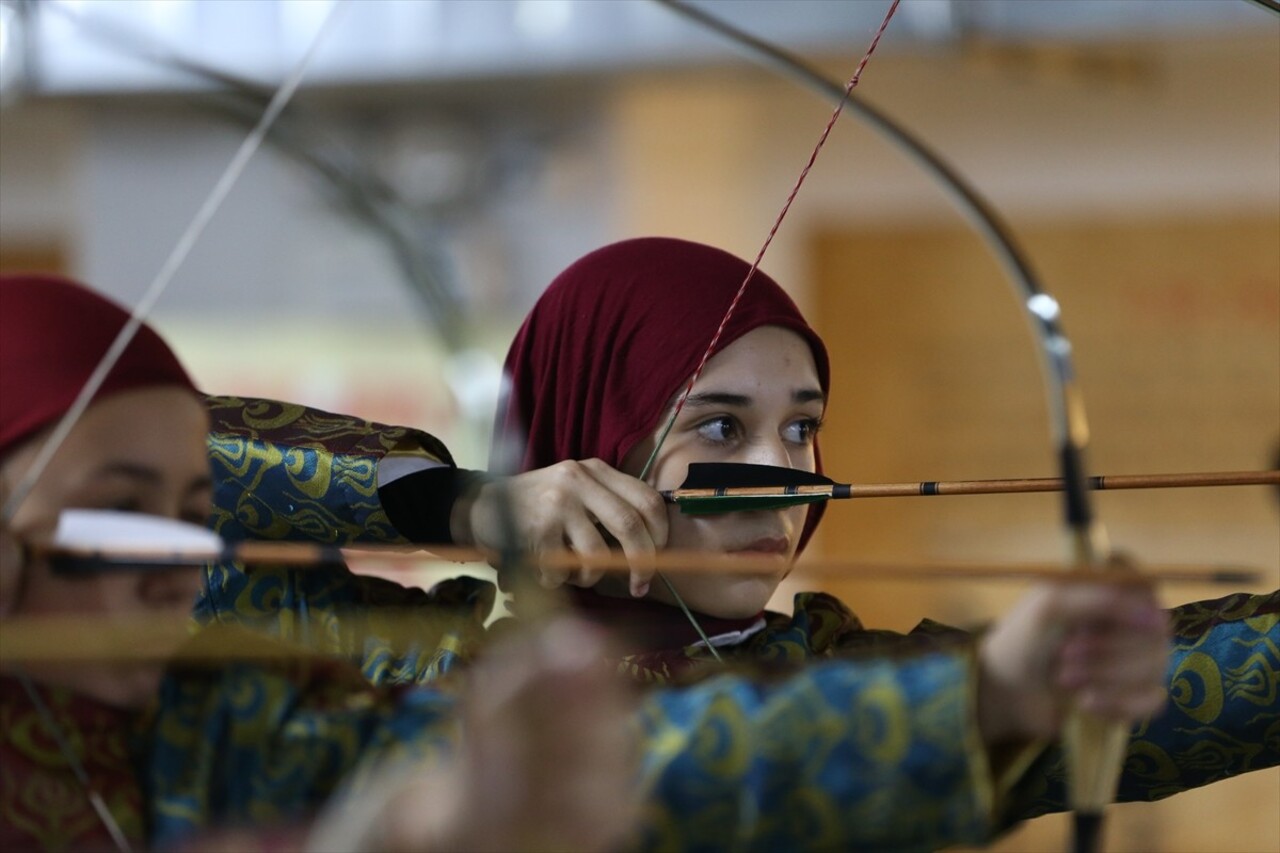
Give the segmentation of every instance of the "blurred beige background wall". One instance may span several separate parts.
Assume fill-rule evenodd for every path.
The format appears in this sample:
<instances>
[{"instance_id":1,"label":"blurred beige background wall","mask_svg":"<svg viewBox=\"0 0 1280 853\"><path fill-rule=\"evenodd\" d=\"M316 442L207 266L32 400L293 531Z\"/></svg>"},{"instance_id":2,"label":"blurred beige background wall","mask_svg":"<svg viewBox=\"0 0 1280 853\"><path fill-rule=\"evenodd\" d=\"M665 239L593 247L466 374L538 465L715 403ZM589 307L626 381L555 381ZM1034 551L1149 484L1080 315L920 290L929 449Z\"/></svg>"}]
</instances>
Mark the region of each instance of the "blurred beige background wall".
<instances>
[{"instance_id":1,"label":"blurred beige background wall","mask_svg":"<svg viewBox=\"0 0 1280 853\"><path fill-rule=\"evenodd\" d=\"M1265 467L1280 440L1280 29L1261 17L1255 30L1147 39L965 41L895 47L891 37L866 73L860 93L922 135L984 191L1012 223L1066 314L1094 427L1093 468L1106 474ZM305 91L298 104L316 127L359 150L436 223L424 234L467 299L467 344L498 359L523 311L558 270L600 243L647 233L709 241L748 257L756 251L831 107L758 67L719 63L600 74ZM893 150L845 116L763 265L789 288L833 346L835 397L822 442L834 477L866 481L1050 475L1052 460L1034 349L1006 280L936 187ZM461 402L450 388L447 353L376 235L343 215L307 170L275 149L263 150L158 309L156 320L209 391L281 397L440 433L467 467L485 466L487 404ZM184 96L118 96L18 100L0 113L0 266L60 266L127 300L135 300L238 142L240 133ZM1063 549L1054 499L970 497L834 507L813 556L986 561L1056 559ZM1263 489L1100 495L1099 506L1118 546L1149 562L1230 562L1261 568L1280 584L1280 500ZM1109 850L1280 850L1280 771L1271 770L1153 805L1118 808ZM869 624L906 629L924 615L974 625L1004 608L1019 589L1005 585L874 583L800 573L774 601L782 609L797 588L821 586L840 593ZM1003 841L1000 850L1060 850L1064 821L1046 817ZM864 46L859 34L846 54L820 57L833 76L847 75ZM1169 603L1225 594L1215 587L1172 586L1161 593Z\"/></svg>"}]
</instances>

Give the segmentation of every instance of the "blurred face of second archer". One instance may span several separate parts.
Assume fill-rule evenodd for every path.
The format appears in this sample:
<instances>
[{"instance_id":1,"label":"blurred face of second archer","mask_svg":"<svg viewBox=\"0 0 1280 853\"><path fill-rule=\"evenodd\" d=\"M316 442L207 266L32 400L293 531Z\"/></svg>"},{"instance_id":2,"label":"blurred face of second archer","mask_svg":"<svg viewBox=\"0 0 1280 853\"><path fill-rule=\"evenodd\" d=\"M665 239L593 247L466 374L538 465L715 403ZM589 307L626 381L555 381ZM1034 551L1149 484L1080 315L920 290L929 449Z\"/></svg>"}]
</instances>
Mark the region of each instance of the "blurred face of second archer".
<instances>
[{"instance_id":1,"label":"blurred face of second archer","mask_svg":"<svg viewBox=\"0 0 1280 853\"><path fill-rule=\"evenodd\" d=\"M658 490L674 489L684 482L690 462L726 462L761 464L815 471L815 440L826 404L810 347L798 334L778 326L764 326L747 333L711 358L691 393L646 479ZM691 609L713 616L736 619L760 612L791 568L809 507L698 516L682 514L677 506L668 506L670 525L668 548L776 556L780 565L776 575L673 574L670 579ZM655 444L659 430L629 452L623 463L624 472L638 476ZM664 584L653 583L650 598L675 604Z\"/></svg>"},{"instance_id":2,"label":"blurred face of second archer","mask_svg":"<svg viewBox=\"0 0 1280 853\"><path fill-rule=\"evenodd\" d=\"M124 510L205 524L211 506L211 478L205 442L208 426L206 409L191 392L175 387L156 387L117 393L90 406L24 500L9 527L23 541L50 541L63 508ZM80 615L122 621L139 614L181 616L189 613L202 583L199 570L191 566L152 570L110 570L75 579L54 574L45 562L38 560L25 567L20 590L5 590L7 603L17 615L69 616ZM114 705L139 707L154 695L162 669L160 665L96 666L64 667L34 673L40 680L60 682ZM14 450L0 465L0 479L8 492L23 478L48 434L48 429Z\"/></svg>"}]
</instances>

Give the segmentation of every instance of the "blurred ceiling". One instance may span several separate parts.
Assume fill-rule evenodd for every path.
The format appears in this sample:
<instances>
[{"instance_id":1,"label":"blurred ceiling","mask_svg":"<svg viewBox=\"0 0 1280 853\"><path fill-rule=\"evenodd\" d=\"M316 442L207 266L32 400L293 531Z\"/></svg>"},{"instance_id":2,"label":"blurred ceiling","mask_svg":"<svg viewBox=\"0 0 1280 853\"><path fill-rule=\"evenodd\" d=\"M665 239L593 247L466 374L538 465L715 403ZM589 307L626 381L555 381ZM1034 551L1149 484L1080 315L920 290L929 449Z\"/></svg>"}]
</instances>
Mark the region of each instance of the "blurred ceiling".
<instances>
[{"instance_id":1,"label":"blurred ceiling","mask_svg":"<svg viewBox=\"0 0 1280 853\"><path fill-rule=\"evenodd\" d=\"M360 86L583 73L664 64L714 61L733 55L736 49L651 0L352 0L340 8L340 17L315 60L307 79L311 85ZM0 0L0 87L48 96L176 91L209 86L207 80L175 68L174 59L216 68L264 83L276 82L306 49L336 0ZM1019 41L1050 40L1097 42L1266 30L1276 19L1248 0L905 0L891 29L887 49L945 45L963 40ZM694 4L783 46L810 54L860 50L888 6L876 0L690 0Z\"/></svg>"}]
</instances>

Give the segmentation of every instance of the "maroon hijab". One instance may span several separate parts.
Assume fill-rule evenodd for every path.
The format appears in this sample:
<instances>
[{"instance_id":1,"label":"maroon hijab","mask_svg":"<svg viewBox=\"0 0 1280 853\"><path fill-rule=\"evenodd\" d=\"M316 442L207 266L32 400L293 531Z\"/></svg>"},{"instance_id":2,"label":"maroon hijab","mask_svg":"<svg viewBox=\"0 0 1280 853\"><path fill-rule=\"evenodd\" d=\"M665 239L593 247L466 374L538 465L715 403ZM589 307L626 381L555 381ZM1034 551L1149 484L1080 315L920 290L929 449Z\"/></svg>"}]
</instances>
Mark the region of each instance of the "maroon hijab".
<instances>
[{"instance_id":1,"label":"maroon hijab","mask_svg":"<svg viewBox=\"0 0 1280 853\"><path fill-rule=\"evenodd\" d=\"M683 391L749 269L748 263L717 248L678 239L653 237L628 240L600 248L572 264L553 281L524 322L509 351L505 370L512 383L509 404L498 416L494 441L515 439L523 447L520 470L539 468L564 460L597 457L616 468L635 445L658 428L674 397ZM829 390L829 361L824 345L783 289L765 273L757 271L718 343L717 352L754 329L768 325L785 327L799 334L810 346L823 393ZM804 548L822 516L824 503L812 506L798 545Z\"/></svg>"},{"instance_id":2,"label":"maroon hijab","mask_svg":"<svg viewBox=\"0 0 1280 853\"><path fill-rule=\"evenodd\" d=\"M0 458L66 412L130 315L123 308L84 286L58 276L38 274L0 274ZM94 399L148 386L173 385L195 392L194 386L168 345L148 325L142 324Z\"/></svg>"},{"instance_id":3,"label":"maroon hijab","mask_svg":"<svg viewBox=\"0 0 1280 853\"><path fill-rule=\"evenodd\" d=\"M0 460L65 414L130 314L118 305L69 279L42 274L0 275ZM0 704L9 727L0 733L0 763L7 777L0 789L0 809L7 817L0 825L0 849L42 849L46 846L75 849L112 849L115 845L102 822L94 815L77 779L43 729L34 706L16 679L0 676ZM97 791L111 791L114 810L132 844L146 846L143 830L144 796L127 745L137 714L61 688L38 687L41 694L73 736L86 771ZM142 325L94 399L145 387L168 385L195 390L173 352L152 329Z\"/></svg>"}]
</instances>

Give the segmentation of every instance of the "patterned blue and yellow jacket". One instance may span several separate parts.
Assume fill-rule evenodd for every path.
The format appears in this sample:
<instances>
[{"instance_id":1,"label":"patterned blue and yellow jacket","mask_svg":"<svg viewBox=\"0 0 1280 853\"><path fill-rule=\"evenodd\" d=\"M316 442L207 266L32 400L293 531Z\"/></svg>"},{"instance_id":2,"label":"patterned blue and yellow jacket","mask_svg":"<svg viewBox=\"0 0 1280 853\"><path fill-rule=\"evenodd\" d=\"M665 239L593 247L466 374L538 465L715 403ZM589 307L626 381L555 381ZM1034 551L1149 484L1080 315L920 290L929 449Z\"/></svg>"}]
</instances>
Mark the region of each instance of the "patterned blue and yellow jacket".
<instances>
[{"instance_id":1,"label":"patterned blue and yellow jacket","mask_svg":"<svg viewBox=\"0 0 1280 853\"><path fill-rule=\"evenodd\" d=\"M642 819L634 847L649 849L832 849L923 850L988 841L1016 820L1064 808L1061 759L1053 747L1025 750L994 769L978 738L974 713L975 678L971 644L963 633L928 624L907 636L867 631L841 602L817 593L797 595L793 615L770 614L765 627L734 650L727 667L699 665L679 688L636 657L620 667L652 683L633 722L642 747ZM454 690L466 663L486 641L485 621L495 598L493 585L465 577L425 592L340 570L253 569L231 564L210 567L197 616L213 626L193 643L244 642L243 627L333 654L337 660L174 670L157 709L137 726L130 748L94 749L139 763L140 812L124 823L161 847L212 826L275 823L303 818L338 791L357 792L386 760L433 759L451 751L457 735ZM225 536L322 541L402 541L378 500L377 467L394 450L451 465L445 448L424 434L262 401L210 398L217 529ZM1176 608L1169 711L1134 730L1120 790L1121 800L1150 800L1280 762L1280 592L1262 596L1237 595ZM24 741L18 725L0 746L46 763L46 777L58 777L57 756ZM9 723L28 717L1 691ZM0 805L7 810L25 795L7 784Z\"/></svg>"},{"instance_id":2,"label":"patterned blue and yellow jacket","mask_svg":"<svg viewBox=\"0 0 1280 853\"><path fill-rule=\"evenodd\" d=\"M636 721L644 743L644 847L777 849L864 846L880 849L930 849L948 844L984 842L1017 820L1065 808L1062 757L1055 747L1025 749L992 767L975 731L973 650L967 634L927 622L908 635L867 630L843 604L821 592L796 595L793 615L768 614L766 627L732 650L726 667L711 664L698 646L684 651L696 664L679 689L663 689L668 672L643 655L623 660L619 669L655 686ZM217 482L215 527L227 537L403 542L378 499L377 465L390 454L410 452L449 467L448 451L426 434L263 401L211 398L214 426L209 443ZM1170 709L1134 730L1118 798L1148 801L1280 762L1280 592L1262 596L1238 594L1173 610L1175 642L1169 673ZM231 621L325 648L357 664L372 684L447 684L451 674L483 645L496 590L486 582L462 577L425 592L341 571L245 571L236 565L212 566L200 611L206 620Z\"/></svg>"}]
</instances>

